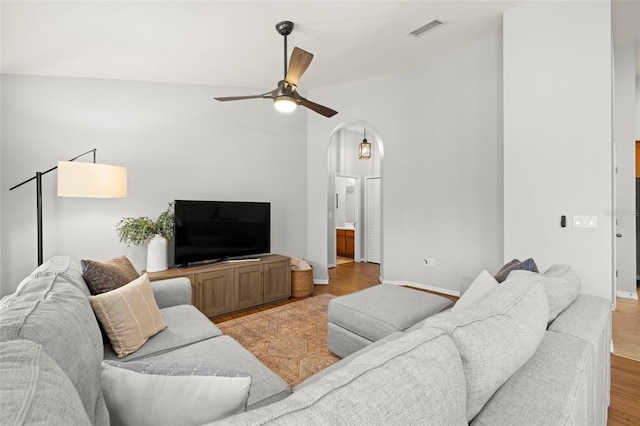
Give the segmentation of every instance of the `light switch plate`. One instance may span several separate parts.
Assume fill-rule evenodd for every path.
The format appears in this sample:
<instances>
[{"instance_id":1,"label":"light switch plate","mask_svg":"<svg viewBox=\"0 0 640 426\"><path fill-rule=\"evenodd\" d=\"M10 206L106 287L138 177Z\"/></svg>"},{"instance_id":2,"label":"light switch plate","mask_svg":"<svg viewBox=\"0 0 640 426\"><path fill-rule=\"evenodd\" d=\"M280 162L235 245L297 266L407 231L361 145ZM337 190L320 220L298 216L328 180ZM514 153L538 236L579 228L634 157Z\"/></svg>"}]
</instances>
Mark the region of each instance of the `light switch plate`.
<instances>
[{"instance_id":1,"label":"light switch plate","mask_svg":"<svg viewBox=\"0 0 640 426\"><path fill-rule=\"evenodd\" d=\"M590 216L581 215L577 216L573 216L572 218L573 228L597 228L597 216Z\"/></svg>"}]
</instances>

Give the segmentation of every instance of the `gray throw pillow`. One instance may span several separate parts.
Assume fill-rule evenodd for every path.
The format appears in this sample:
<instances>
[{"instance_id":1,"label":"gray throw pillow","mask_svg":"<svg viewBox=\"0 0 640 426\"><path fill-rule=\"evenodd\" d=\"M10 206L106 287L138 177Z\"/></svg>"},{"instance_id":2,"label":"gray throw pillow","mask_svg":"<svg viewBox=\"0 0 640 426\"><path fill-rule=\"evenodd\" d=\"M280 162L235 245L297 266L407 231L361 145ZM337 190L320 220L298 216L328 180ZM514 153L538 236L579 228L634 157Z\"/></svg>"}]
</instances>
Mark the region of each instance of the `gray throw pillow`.
<instances>
[{"instance_id":1,"label":"gray throw pillow","mask_svg":"<svg viewBox=\"0 0 640 426\"><path fill-rule=\"evenodd\" d=\"M103 262L83 259L81 261L83 276L89 288L92 295L95 295L111 291L131 282L140 277L138 273L126 256L122 256Z\"/></svg>"},{"instance_id":2,"label":"gray throw pillow","mask_svg":"<svg viewBox=\"0 0 640 426\"><path fill-rule=\"evenodd\" d=\"M533 272L537 273L538 269L535 262L531 257L521 262L516 259L514 259L503 266L494 277L499 283L505 281L511 272L517 270L524 270Z\"/></svg>"}]
</instances>

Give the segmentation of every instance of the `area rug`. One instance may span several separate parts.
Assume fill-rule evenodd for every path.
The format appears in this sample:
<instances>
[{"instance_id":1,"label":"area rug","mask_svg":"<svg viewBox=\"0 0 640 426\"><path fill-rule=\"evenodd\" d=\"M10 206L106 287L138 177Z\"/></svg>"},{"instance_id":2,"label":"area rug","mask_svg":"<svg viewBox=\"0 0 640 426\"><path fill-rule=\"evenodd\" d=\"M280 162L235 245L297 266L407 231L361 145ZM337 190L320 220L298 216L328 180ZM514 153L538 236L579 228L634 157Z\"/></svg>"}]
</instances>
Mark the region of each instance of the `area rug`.
<instances>
[{"instance_id":1,"label":"area rug","mask_svg":"<svg viewBox=\"0 0 640 426\"><path fill-rule=\"evenodd\" d=\"M335 296L328 294L320 295L243 317L216 324L224 334L231 336L252 353L263 363L281 377L292 387L319 371L329 366L341 358L332 354L327 347L327 310L329 302Z\"/></svg>"}]
</instances>

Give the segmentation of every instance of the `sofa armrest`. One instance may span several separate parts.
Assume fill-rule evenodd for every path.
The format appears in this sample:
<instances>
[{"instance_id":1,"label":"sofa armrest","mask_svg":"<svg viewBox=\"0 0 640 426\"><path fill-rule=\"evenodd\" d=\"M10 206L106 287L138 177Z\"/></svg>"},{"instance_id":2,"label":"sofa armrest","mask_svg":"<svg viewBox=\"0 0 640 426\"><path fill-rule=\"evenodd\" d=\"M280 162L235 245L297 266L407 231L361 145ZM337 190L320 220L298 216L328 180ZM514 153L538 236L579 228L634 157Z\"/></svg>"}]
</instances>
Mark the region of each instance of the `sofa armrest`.
<instances>
[{"instance_id":1,"label":"sofa armrest","mask_svg":"<svg viewBox=\"0 0 640 426\"><path fill-rule=\"evenodd\" d=\"M593 367L588 374L593 383L594 388L592 392L594 400L592 405L593 413L589 413L595 418L595 424L605 424L607 417L610 400L610 355L612 339L612 319L611 302L606 299L592 295L580 294L576 300L570 305L551 323L548 330L558 333L575 337L583 340L590 344Z\"/></svg>"},{"instance_id":2,"label":"sofa armrest","mask_svg":"<svg viewBox=\"0 0 640 426\"><path fill-rule=\"evenodd\" d=\"M152 281L151 283L155 298L159 308L164 308L179 305L192 303L192 294L191 283L189 279L185 277L179 277L162 280Z\"/></svg>"}]
</instances>

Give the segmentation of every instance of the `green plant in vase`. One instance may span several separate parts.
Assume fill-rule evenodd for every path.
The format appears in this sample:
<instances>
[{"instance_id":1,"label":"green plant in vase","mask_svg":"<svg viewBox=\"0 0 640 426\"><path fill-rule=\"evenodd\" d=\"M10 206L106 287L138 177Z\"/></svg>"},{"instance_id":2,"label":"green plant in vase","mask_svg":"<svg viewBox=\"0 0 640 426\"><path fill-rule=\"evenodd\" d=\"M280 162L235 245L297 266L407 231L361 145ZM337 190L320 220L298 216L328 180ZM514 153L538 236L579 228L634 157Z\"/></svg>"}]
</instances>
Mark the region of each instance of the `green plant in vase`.
<instances>
[{"instance_id":1,"label":"green plant in vase","mask_svg":"<svg viewBox=\"0 0 640 426\"><path fill-rule=\"evenodd\" d=\"M174 233L174 204L172 201L166 210L161 213L156 221L152 221L148 216L134 218L132 217L125 217L116 225L116 229L121 242L125 243L127 246L134 245L142 245L148 240L157 234L168 240L172 240Z\"/></svg>"},{"instance_id":2,"label":"green plant in vase","mask_svg":"<svg viewBox=\"0 0 640 426\"><path fill-rule=\"evenodd\" d=\"M161 213L155 222L146 216L135 218L129 217L125 217L115 226L121 241L129 246L132 244L141 246L148 242L147 249L147 272L153 272L167 269L168 265L168 241L172 239L174 234L174 203L171 202L166 210Z\"/></svg>"}]
</instances>

